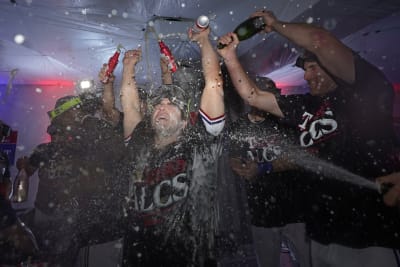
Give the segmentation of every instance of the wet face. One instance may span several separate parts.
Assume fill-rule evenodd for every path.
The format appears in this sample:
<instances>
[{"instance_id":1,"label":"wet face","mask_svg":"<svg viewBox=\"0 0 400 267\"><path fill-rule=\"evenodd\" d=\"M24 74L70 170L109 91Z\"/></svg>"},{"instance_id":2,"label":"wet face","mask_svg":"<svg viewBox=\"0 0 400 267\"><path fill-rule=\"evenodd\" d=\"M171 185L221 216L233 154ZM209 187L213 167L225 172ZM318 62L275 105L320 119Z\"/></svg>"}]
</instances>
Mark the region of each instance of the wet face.
<instances>
[{"instance_id":1,"label":"wet face","mask_svg":"<svg viewBox=\"0 0 400 267\"><path fill-rule=\"evenodd\" d=\"M63 136L67 136L71 134L72 132L76 133L76 129L77 131L81 126L82 120L84 116L84 113L77 106L66 111L59 116L53 119L52 124L55 125L58 130L56 134L54 134L54 140L53 139L53 134L52 137L52 141L57 140L57 136L58 137L63 140Z\"/></svg>"},{"instance_id":2,"label":"wet face","mask_svg":"<svg viewBox=\"0 0 400 267\"><path fill-rule=\"evenodd\" d=\"M154 106L154 108L151 119L153 127L158 134L164 136L170 136L174 134L180 133L181 130L185 127L186 123L182 118L182 113L180 109L167 98L163 98L159 103Z\"/></svg>"},{"instance_id":3,"label":"wet face","mask_svg":"<svg viewBox=\"0 0 400 267\"><path fill-rule=\"evenodd\" d=\"M335 89L336 88L336 84L328 74L321 68L317 62L305 62L304 65L305 74L304 72L304 78L307 82L310 88L310 94L313 95L322 95L326 93Z\"/></svg>"}]
</instances>

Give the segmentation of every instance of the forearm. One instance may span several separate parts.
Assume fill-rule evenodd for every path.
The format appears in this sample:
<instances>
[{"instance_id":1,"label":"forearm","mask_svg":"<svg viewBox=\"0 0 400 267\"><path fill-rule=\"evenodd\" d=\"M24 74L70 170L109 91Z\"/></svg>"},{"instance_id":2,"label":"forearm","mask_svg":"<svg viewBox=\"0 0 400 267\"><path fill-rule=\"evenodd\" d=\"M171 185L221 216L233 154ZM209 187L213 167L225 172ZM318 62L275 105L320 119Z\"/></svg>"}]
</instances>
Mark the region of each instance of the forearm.
<instances>
[{"instance_id":1,"label":"forearm","mask_svg":"<svg viewBox=\"0 0 400 267\"><path fill-rule=\"evenodd\" d=\"M230 76L232 83L236 90L243 100L247 101L250 105L254 105L254 98L251 97L254 90L256 86L252 80L248 76L236 55L227 59L227 57L224 61Z\"/></svg>"},{"instance_id":2,"label":"forearm","mask_svg":"<svg viewBox=\"0 0 400 267\"><path fill-rule=\"evenodd\" d=\"M205 80L205 86L201 98L200 107L209 117L214 118L220 117L224 115L225 111L224 103L223 84L218 56L214 50L208 38L203 38L201 42L199 42L201 53L201 60L204 78Z\"/></svg>"},{"instance_id":3,"label":"forearm","mask_svg":"<svg viewBox=\"0 0 400 267\"><path fill-rule=\"evenodd\" d=\"M135 127L141 121L140 104L139 97L135 77L135 68L128 68L124 67L123 72L120 92L122 109L124 113L124 119L123 123L124 133L124 138L130 135Z\"/></svg>"},{"instance_id":4,"label":"forearm","mask_svg":"<svg viewBox=\"0 0 400 267\"><path fill-rule=\"evenodd\" d=\"M113 85L112 83L108 83L104 85L102 97L103 97L103 104L102 108L103 112L103 115L106 120L111 122L114 126L118 123L120 118L120 114L119 110L116 109L115 104L115 97Z\"/></svg>"},{"instance_id":5,"label":"forearm","mask_svg":"<svg viewBox=\"0 0 400 267\"><path fill-rule=\"evenodd\" d=\"M273 29L294 43L311 52L317 56L320 63L332 74L350 83L354 81L355 77L354 62L352 50L345 45L328 31L320 27L311 24L299 23L287 23L279 21L275 21L272 25Z\"/></svg>"},{"instance_id":6,"label":"forearm","mask_svg":"<svg viewBox=\"0 0 400 267\"><path fill-rule=\"evenodd\" d=\"M274 30L294 43L313 53L317 52L320 48L324 46L330 38L330 33L323 29L314 25L303 23L289 23L276 20L272 25L272 27Z\"/></svg>"},{"instance_id":7,"label":"forearm","mask_svg":"<svg viewBox=\"0 0 400 267\"><path fill-rule=\"evenodd\" d=\"M172 74L168 69L168 67L166 70L162 69L161 77L162 81L162 84L167 85L171 84L173 83L172 78Z\"/></svg>"},{"instance_id":8,"label":"forearm","mask_svg":"<svg viewBox=\"0 0 400 267\"><path fill-rule=\"evenodd\" d=\"M266 111L279 117L283 117L283 114L279 107L275 96L271 93L260 90L254 82L247 74L236 56L224 60L229 73L232 82L236 90L243 100L251 106L258 108L258 109Z\"/></svg>"}]
</instances>

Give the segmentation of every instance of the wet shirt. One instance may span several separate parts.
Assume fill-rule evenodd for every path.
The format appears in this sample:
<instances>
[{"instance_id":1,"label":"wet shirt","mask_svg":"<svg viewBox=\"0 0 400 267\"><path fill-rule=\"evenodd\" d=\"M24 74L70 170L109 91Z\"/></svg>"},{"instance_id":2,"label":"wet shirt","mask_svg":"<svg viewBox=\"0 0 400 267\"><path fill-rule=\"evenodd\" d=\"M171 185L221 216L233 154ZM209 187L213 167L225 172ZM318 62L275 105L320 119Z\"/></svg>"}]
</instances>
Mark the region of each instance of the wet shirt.
<instances>
[{"instance_id":1,"label":"wet shirt","mask_svg":"<svg viewBox=\"0 0 400 267\"><path fill-rule=\"evenodd\" d=\"M285 142L285 138L289 138L285 134L278 129L279 125L272 119L267 118L260 122L254 123L250 122L246 115L241 117L230 126L226 133L226 140L229 140L229 150L232 157L240 158L244 160L251 160L260 163L271 162L280 156Z\"/></svg>"},{"instance_id":2,"label":"wet shirt","mask_svg":"<svg viewBox=\"0 0 400 267\"><path fill-rule=\"evenodd\" d=\"M144 243L150 243L156 240L161 241L154 246L165 248L164 254L171 250L179 258L183 256L191 259L195 250L200 254L212 247L214 233L216 221L215 191L216 187L216 160L221 151L221 144L218 137L213 137L206 132L201 122L189 128L187 132L175 143L169 145L161 150L154 148L153 141L153 134L145 122L141 122L135 129L128 145L129 156L127 160L126 167L123 172L129 174L129 202L126 206L128 215L132 218L129 223L132 228L139 224L140 230L145 231L148 238ZM186 255L181 255L185 253L173 250L179 247L190 252Z\"/></svg>"},{"instance_id":3,"label":"wet shirt","mask_svg":"<svg viewBox=\"0 0 400 267\"><path fill-rule=\"evenodd\" d=\"M83 124L76 128L71 127L70 135L65 135L66 140L42 144L36 147L29 159L31 165L38 169L39 184L35 202L35 225L30 228L37 234L39 245L43 253L53 256L66 262L74 260L74 250L86 243L89 235L90 228L97 223L103 226L97 229L105 228L103 224L104 211L111 206L106 197L110 195L108 191L110 178L107 174L113 166L113 162L118 159L118 155L123 153L123 144L122 131L119 139L110 125L103 121L93 118L88 118ZM95 233L102 238L102 232Z\"/></svg>"},{"instance_id":4,"label":"wet shirt","mask_svg":"<svg viewBox=\"0 0 400 267\"><path fill-rule=\"evenodd\" d=\"M397 163L391 157L397 144L392 126L391 116L392 112L393 90L381 72L359 57L355 55L356 80L353 86L337 80L339 87L334 91L324 96L299 95L280 97L278 103L286 118L281 121L297 128L297 141L300 146L315 154L324 161L320 162L316 159L311 171L302 174L308 178L303 180L298 192L304 196L297 199L303 203L308 235L321 243L338 243L355 247L380 246L393 246L398 247L400 243L398 228L400 217L397 210L386 206L382 200L382 196L372 187L366 187L358 184L358 179L368 178L372 180L377 177L398 170ZM302 158L298 159L299 166L306 165ZM350 183L343 181L344 176L355 182ZM330 173L324 172L333 169Z\"/></svg>"},{"instance_id":5,"label":"wet shirt","mask_svg":"<svg viewBox=\"0 0 400 267\"><path fill-rule=\"evenodd\" d=\"M283 122L297 128L299 145L315 153L320 157L332 163L355 173L371 179L393 171L397 168L390 157L394 153L393 149L397 143L392 125L393 89L380 71L359 57L355 56L356 81L352 85L336 79L339 86L335 91L323 96L299 95L283 96L278 99L278 103L285 116Z\"/></svg>"},{"instance_id":6,"label":"wet shirt","mask_svg":"<svg viewBox=\"0 0 400 267\"><path fill-rule=\"evenodd\" d=\"M282 226L288 223L298 222L300 217L299 213L297 213L300 209L295 207L301 202L294 201L294 187L300 183L297 171L290 170L278 172L268 172L264 170L253 180L246 182L247 197L252 224L257 226L270 227ZM294 136L293 131L288 128L281 127L276 119L268 116L264 121L257 123L252 123L245 114L232 124L226 132L226 139L229 143L227 144L229 156L254 161L260 164L270 163L286 154L290 150L296 149L297 145L293 144Z\"/></svg>"}]
</instances>

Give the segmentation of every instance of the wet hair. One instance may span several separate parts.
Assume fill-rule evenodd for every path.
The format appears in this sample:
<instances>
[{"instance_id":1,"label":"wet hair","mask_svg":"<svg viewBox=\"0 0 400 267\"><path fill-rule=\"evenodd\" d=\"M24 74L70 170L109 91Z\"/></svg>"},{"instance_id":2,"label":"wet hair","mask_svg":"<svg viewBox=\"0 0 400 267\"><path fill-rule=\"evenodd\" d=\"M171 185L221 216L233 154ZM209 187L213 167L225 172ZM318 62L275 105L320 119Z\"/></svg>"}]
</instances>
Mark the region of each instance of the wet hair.
<instances>
[{"instance_id":1,"label":"wet hair","mask_svg":"<svg viewBox=\"0 0 400 267\"><path fill-rule=\"evenodd\" d=\"M162 99L167 98L172 103L178 107L181 111L184 119L188 118L190 107L190 99L188 95L185 90L180 87L176 85L161 85L160 87L149 95L149 100L148 102L151 108L152 108L161 102Z\"/></svg>"}]
</instances>

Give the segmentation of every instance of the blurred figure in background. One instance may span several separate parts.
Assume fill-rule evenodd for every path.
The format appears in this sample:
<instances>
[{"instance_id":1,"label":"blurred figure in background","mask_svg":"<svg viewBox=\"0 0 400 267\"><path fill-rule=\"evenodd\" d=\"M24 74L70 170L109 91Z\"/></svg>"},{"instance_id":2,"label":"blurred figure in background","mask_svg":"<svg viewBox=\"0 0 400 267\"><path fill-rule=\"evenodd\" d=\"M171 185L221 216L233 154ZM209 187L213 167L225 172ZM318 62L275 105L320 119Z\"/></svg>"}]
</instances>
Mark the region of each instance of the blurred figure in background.
<instances>
[{"instance_id":1,"label":"blurred figure in background","mask_svg":"<svg viewBox=\"0 0 400 267\"><path fill-rule=\"evenodd\" d=\"M89 244L101 242L115 237L106 235L114 233L105 231L113 229L114 218L112 218L113 202L108 198L113 196L107 180L113 178L108 174L123 153L123 139L109 122L96 118L95 113L101 106L99 99L85 95L79 96L68 96L58 99L54 109L48 112L51 122L48 131L52 142L38 145L29 157L20 158L17 162L17 168L26 170L29 176L38 170L39 182L35 205L32 227L38 238L41 258L52 264L58 264L62 266L73 266L79 247ZM105 219L109 224L109 228L104 227Z\"/></svg>"},{"instance_id":2,"label":"blurred figure in background","mask_svg":"<svg viewBox=\"0 0 400 267\"><path fill-rule=\"evenodd\" d=\"M0 150L0 190L1 188L0 197L0 264L18 264L27 260L34 259L37 255L38 250L35 237L31 231L20 219L17 215L15 210L12 208L10 200L11 189L10 164L7 154ZM10 134L11 128L0 120L0 141L1 141Z\"/></svg>"}]
</instances>

